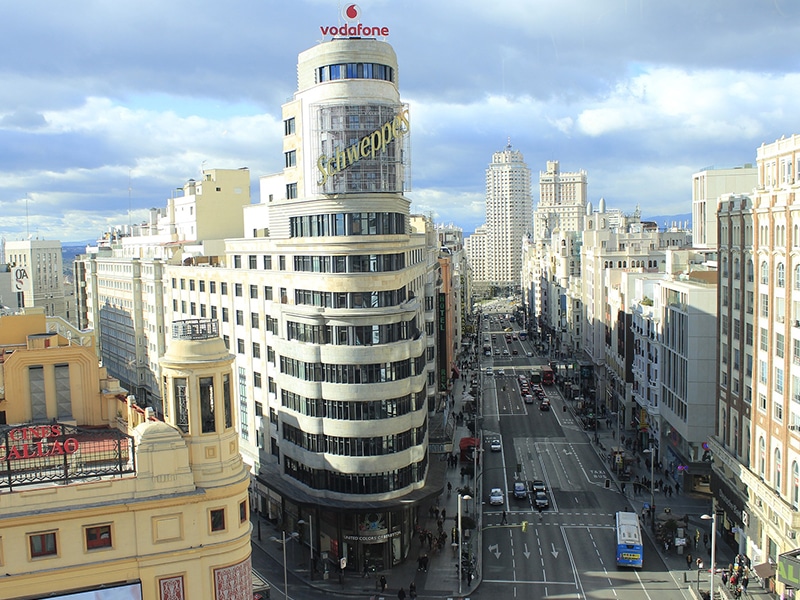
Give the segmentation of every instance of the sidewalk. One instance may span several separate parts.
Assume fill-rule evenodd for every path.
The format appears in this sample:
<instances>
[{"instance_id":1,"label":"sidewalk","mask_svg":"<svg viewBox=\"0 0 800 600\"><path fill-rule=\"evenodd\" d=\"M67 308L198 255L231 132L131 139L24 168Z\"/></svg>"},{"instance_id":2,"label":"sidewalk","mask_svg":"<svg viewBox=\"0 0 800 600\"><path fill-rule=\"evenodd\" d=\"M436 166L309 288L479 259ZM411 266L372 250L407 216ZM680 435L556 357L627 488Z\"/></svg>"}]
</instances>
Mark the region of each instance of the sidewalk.
<instances>
[{"instance_id":1,"label":"sidewalk","mask_svg":"<svg viewBox=\"0 0 800 600\"><path fill-rule=\"evenodd\" d=\"M700 576L699 589L708 593L710 565L711 542L706 546L701 538L705 534L711 535L711 521L699 518L704 514L711 514L712 502L710 496L682 491L669 497L664 492L655 492L654 500L658 513L667 506L673 514L680 516L686 515L688 524L686 536L689 544L680 555L675 547L667 551L657 542L649 521L641 528L653 542L662 559L679 581L685 583L685 589L694 598L699 600L697 564L693 564L687 569L686 555L691 553L694 561L701 557L705 567ZM650 468L645 466L647 455L640 452L641 464L632 466L631 481L621 482L611 469L607 457L610 448L617 445L615 423L609 429L603 419L598 419L597 442L592 444L605 466L614 485L627 505L634 511L641 514L645 503L650 504L650 492L635 494L632 483L637 477L650 479ZM736 552L717 535L715 547L716 571L714 586L715 596L724 599L733 599L733 592L721 583L721 570L734 563ZM751 569L747 593L741 597L759 600L775 600L777 595L769 592L761 587L761 582ZM574 412L574 402L564 400L559 387L559 394L577 423L578 419ZM701 536L698 548L694 548L694 536L699 529ZM627 438L635 433L623 429L620 433ZM594 438L594 431L588 431L590 443Z\"/></svg>"},{"instance_id":2,"label":"sidewalk","mask_svg":"<svg viewBox=\"0 0 800 600\"><path fill-rule=\"evenodd\" d=\"M482 567L480 563L481 491L472 477L459 475L463 462L446 470L443 493L440 497L439 508L444 510L447 515L442 527L449 537L445 547L437 553L415 540L405 561L391 568L368 575L346 568L341 579L338 572L331 572L328 579L323 579L321 573L316 573L312 579L309 572L309 548L296 545L287 553L287 568L292 578L300 579L308 590L319 590L327 595L392 600L398 597L398 591L402 586L409 600L409 586L414 581L418 598L466 599L479 584ZM476 577L469 582L462 582L462 594L458 594L457 550L452 547L451 532L457 521L458 503L458 489L469 485L474 499L462 502L462 516L475 519L475 529L470 531L470 541L466 533L462 550L469 551L478 560ZM281 543L273 541L269 538L281 538L281 529L258 514L252 513L251 518L253 525L251 541L283 568L283 549ZM454 414L463 410L463 396L472 373L467 369L453 385ZM428 514L428 506L420 506L419 527L437 534L437 521ZM271 600L284 600L283 579L276 581L272 577ZM454 433L454 453L457 449L460 438L472 436L465 424L456 425ZM418 558L425 553L429 559L427 571L418 569ZM290 581L289 597L295 595L299 585ZM386 577L387 585L385 592L380 593L380 576ZM431 460L445 459L447 455L431 455ZM448 481L453 488L448 498L446 487ZM474 513L476 505L478 511L477 520Z\"/></svg>"}]
</instances>

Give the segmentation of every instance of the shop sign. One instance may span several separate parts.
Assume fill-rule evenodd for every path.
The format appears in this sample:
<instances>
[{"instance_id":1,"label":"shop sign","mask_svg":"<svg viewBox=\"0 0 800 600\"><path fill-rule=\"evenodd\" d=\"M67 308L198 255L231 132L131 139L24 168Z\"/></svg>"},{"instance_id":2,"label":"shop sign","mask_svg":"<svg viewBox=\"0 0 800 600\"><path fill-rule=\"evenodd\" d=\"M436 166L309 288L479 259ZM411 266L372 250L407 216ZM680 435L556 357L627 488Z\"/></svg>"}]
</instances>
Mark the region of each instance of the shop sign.
<instances>
[{"instance_id":1,"label":"shop sign","mask_svg":"<svg viewBox=\"0 0 800 600\"><path fill-rule=\"evenodd\" d=\"M346 541L357 541L369 543L372 543L384 541L388 539L400 536L400 532L397 531L373 535L355 535L351 534L343 536Z\"/></svg>"}]
</instances>

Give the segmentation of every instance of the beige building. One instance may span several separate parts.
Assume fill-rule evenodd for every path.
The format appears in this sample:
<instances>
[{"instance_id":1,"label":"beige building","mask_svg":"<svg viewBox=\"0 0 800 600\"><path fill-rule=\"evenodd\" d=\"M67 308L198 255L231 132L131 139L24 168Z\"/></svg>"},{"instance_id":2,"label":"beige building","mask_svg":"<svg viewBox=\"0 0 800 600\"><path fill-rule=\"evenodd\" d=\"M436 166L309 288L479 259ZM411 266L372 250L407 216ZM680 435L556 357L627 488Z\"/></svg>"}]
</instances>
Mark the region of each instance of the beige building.
<instances>
[{"instance_id":1,"label":"beige building","mask_svg":"<svg viewBox=\"0 0 800 600\"><path fill-rule=\"evenodd\" d=\"M750 164L746 164L740 167L725 169L707 168L692 175L692 224L693 246L699 249L716 250L718 245L717 232L717 211L719 198L725 194L750 194L756 186L757 176L757 169Z\"/></svg>"},{"instance_id":2,"label":"beige building","mask_svg":"<svg viewBox=\"0 0 800 600\"><path fill-rule=\"evenodd\" d=\"M14 281L14 293L18 295L18 307L38 307L43 309L46 315L59 317L69 320L63 282L63 264L60 241L31 239L20 241L6 241L5 246L6 260L12 272Z\"/></svg>"},{"instance_id":3,"label":"beige building","mask_svg":"<svg viewBox=\"0 0 800 600\"><path fill-rule=\"evenodd\" d=\"M796 550L800 521L800 264L800 205L796 200L800 162L800 136L796 135L763 145L757 151L757 183L752 197L731 195L719 200L719 250L720 254L718 396L717 431L711 443L714 459L714 494L723 517L719 526L727 540L750 557L757 571L779 594L788 587L799 588L800 584L782 564L781 554Z\"/></svg>"},{"instance_id":4,"label":"beige building","mask_svg":"<svg viewBox=\"0 0 800 600\"><path fill-rule=\"evenodd\" d=\"M182 600L193 598L251 600L252 594L250 559L250 527L247 496L249 478L238 451L232 404L232 358L217 335L215 322L176 323L163 366L167 422L155 421L151 411L142 410L98 364L90 335L71 340L49 331L42 313L0 317L0 410L5 422L0 428L0 445L6 469L1 483L3 504L0 514L0 557L3 598L59 597L83 591L100 600L122 592L147 600Z\"/></svg>"}]
</instances>

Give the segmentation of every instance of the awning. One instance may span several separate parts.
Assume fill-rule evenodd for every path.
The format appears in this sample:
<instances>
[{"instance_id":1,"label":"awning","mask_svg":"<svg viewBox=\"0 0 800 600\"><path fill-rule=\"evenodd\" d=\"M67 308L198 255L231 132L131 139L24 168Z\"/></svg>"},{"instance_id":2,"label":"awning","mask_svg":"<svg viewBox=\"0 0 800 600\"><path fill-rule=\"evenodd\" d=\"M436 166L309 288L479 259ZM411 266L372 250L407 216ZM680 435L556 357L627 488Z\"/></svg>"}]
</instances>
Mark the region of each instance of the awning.
<instances>
[{"instance_id":1,"label":"awning","mask_svg":"<svg viewBox=\"0 0 800 600\"><path fill-rule=\"evenodd\" d=\"M769 562L765 562L755 566L754 569L757 575L762 579L766 579L775 576L776 572L775 565Z\"/></svg>"}]
</instances>

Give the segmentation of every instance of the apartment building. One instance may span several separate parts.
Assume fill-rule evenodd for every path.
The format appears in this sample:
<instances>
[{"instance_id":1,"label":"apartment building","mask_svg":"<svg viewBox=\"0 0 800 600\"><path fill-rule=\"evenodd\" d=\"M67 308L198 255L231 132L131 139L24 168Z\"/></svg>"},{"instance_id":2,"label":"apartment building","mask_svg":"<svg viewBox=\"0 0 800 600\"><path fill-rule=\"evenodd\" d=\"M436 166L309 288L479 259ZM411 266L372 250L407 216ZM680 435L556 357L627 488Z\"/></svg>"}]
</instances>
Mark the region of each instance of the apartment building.
<instances>
[{"instance_id":1,"label":"apartment building","mask_svg":"<svg viewBox=\"0 0 800 600\"><path fill-rule=\"evenodd\" d=\"M720 527L728 541L750 557L758 572L779 593L800 583L792 579L791 573L781 566L781 555L797 548L796 536L800 528L800 358L800 262L796 256L800 243L800 206L796 201L800 163L800 136L796 135L763 145L757 150L757 182L752 196L730 195L720 198L718 231L720 262L717 432L710 444L714 459L714 495L724 514Z\"/></svg>"},{"instance_id":2,"label":"apartment building","mask_svg":"<svg viewBox=\"0 0 800 600\"><path fill-rule=\"evenodd\" d=\"M61 242L56 240L47 240L30 239L18 241L5 241L6 260L14 278L14 293L18 296L16 304L21 307L41 307L47 316L57 316L69 321L70 317L67 313L65 294Z\"/></svg>"}]
</instances>

